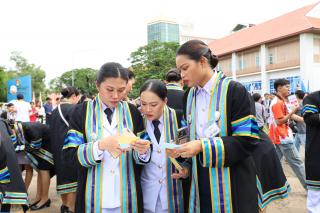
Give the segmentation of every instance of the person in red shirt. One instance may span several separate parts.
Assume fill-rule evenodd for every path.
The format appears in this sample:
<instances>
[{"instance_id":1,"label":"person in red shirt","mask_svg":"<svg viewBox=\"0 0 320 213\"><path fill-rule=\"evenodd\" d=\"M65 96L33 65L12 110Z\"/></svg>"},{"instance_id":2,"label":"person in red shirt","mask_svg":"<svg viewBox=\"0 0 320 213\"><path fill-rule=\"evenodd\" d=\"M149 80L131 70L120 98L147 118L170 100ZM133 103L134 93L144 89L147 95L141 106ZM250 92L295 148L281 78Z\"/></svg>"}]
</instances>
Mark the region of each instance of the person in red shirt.
<instances>
[{"instance_id":1,"label":"person in red shirt","mask_svg":"<svg viewBox=\"0 0 320 213\"><path fill-rule=\"evenodd\" d=\"M30 122L36 122L37 120L38 112L37 110L34 102L30 102L31 107L30 116Z\"/></svg>"},{"instance_id":2,"label":"person in red shirt","mask_svg":"<svg viewBox=\"0 0 320 213\"><path fill-rule=\"evenodd\" d=\"M270 113L269 136L272 141L275 145L276 150L280 161L284 155L290 166L294 172L297 176L303 187L306 188L305 177L305 167L300 155L295 146L295 142L291 128L289 127L289 123L290 119L297 120L295 113L299 106L288 107L287 103L287 99L290 94L290 82L285 79L279 79L274 82L274 87L276 91L276 97L272 101L270 107Z\"/></svg>"}]
</instances>

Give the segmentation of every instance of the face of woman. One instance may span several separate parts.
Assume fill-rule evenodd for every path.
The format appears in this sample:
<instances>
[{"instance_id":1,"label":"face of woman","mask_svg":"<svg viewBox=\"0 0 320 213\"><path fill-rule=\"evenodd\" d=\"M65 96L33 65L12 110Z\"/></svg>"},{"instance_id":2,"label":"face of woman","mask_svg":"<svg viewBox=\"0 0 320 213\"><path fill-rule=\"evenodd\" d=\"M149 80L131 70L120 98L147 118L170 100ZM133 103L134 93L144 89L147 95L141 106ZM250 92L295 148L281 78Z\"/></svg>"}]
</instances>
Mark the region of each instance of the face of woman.
<instances>
[{"instance_id":1,"label":"face of woman","mask_svg":"<svg viewBox=\"0 0 320 213\"><path fill-rule=\"evenodd\" d=\"M104 104L105 104L109 107L113 108L117 106L118 102L122 99L125 93L127 84L127 81L119 77L120 78L106 78L101 84L97 84L97 88L99 92L100 97Z\"/></svg>"},{"instance_id":2,"label":"face of woman","mask_svg":"<svg viewBox=\"0 0 320 213\"><path fill-rule=\"evenodd\" d=\"M196 61L189 58L188 56L184 55L178 55L176 58L176 65L178 70L180 71L182 79L185 85L186 85L189 87L197 86L203 77L203 69L201 63L202 62L196 62Z\"/></svg>"},{"instance_id":3,"label":"face of woman","mask_svg":"<svg viewBox=\"0 0 320 213\"><path fill-rule=\"evenodd\" d=\"M157 120L158 119L162 116L164 108L167 102L167 99L164 101L160 98L154 93L150 91L145 91L141 93L141 110L142 112L146 117L149 121Z\"/></svg>"}]
</instances>

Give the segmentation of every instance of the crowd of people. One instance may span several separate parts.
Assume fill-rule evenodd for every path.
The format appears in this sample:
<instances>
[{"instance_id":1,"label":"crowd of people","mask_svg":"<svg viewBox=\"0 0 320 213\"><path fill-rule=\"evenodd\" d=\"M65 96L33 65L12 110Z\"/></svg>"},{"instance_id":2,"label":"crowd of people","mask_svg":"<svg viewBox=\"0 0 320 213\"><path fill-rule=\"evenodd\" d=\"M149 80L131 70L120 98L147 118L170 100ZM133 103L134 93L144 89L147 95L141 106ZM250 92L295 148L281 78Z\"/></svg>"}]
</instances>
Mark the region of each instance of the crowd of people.
<instances>
[{"instance_id":1,"label":"crowd of people","mask_svg":"<svg viewBox=\"0 0 320 213\"><path fill-rule=\"evenodd\" d=\"M133 100L128 97L135 82L135 77L132 71L115 62L104 63L97 74L96 85L98 92L93 98L84 97L75 87L69 86L61 89L61 97L56 100L58 104L54 108L49 97L44 105L24 102L22 94L17 94L17 100L6 105L7 110L1 114L0 131L0 194L1 212L10 212L11 205L22 205L24 211L45 209L52 204L48 195L51 178L56 176L56 192L62 198L60 212L100 212L104 213L135 212L159 213L166 212L192 213L209 212L232 212L243 213L266 212L267 207L272 201L286 198L291 190L282 168L281 160L284 156L304 188L308 191L307 204L309 213L320 212L320 172L319 167L320 91L306 95L301 89L295 92L296 99L290 96L290 83L285 79L277 79L274 84L275 94L271 95L249 94L243 85L223 75L223 72L215 70L219 60L204 42L192 40L180 46L176 55L176 68L169 70L164 79L147 79L140 89L140 96ZM38 173L35 201L28 198L31 192L27 193L34 171ZM301 144L306 146L305 164L299 152ZM22 170L26 170L24 182L22 178Z\"/></svg>"}]
</instances>

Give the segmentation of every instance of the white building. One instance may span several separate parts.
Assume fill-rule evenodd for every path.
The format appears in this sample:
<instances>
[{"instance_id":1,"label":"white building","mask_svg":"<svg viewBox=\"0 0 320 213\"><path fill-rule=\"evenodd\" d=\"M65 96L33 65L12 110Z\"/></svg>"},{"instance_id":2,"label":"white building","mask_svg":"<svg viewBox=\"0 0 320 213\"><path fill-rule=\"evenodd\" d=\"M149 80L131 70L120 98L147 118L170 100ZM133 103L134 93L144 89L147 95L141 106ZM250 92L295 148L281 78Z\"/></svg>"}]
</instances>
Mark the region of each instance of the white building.
<instances>
[{"instance_id":1,"label":"white building","mask_svg":"<svg viewBox=\"0 0 320 213\"><path fill-rule=\"evenodd\" d=\"M228 76L243 83L250 92L259 92L263 94L267 92L274 92L273 83L275 79L282 78L287 78L291 83L292 92L297 89L301 89L312 92L316 90L320 90L320 3L309 5L258 25L243 29L221 39L218 39L208 44L213 52L220 57L219 68Z\"/></svg>"}]
</instances>

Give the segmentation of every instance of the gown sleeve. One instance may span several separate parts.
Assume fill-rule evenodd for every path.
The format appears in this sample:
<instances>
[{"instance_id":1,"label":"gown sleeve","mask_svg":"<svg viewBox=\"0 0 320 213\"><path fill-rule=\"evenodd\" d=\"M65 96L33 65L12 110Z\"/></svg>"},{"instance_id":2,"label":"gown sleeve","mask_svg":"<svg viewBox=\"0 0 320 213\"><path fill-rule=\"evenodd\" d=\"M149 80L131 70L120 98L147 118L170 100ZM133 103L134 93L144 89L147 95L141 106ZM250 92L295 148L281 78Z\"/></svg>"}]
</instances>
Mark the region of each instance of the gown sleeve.
<instances>
[{"instance_id":1,"label":"gown sleeve","mask_svg":"<svg viewBox=\"0 0 320 213\"><path fill-rule=\"evenodd\" d=\"M307 125L314 126L320 126L320 117L319 110L320 112L319 106L319 102L316 101L312 94L304 98L303 104L304 106L302 112L304 119L304 120ZM318 103L318 107L317 104L317 102Z\"/></svg>"},{"instance_id":2,"label":"gown sleeve","mask_svg":"<svg viewBox=\"0 0 320 213\"><path fill-rule=\"evenodd\" d=\"M8 168L6 164L6 151L5 151L1 141L1 136L0 139L0 184L5 184L10 183L10 174Z\"/></svg>"},{"instance_id":3,"label":"gown sleeve","mask_svg":"<svg viewBox=\"0 0 320 213\"><path fill-rule=\"evenodd\" d=\"M79 166L87 168L94 166L102 162L99 160L95 160L94 155L94 142L86 140L85 131L85 121L87 102L76 105L72 110L68 119L69 123L69 129L65 138L62 155L66 163L77 162Z\"/></svg>"},{"instance_id":4,"label":"gown sleeve","mask_svg":"<svg viewBox=\"0 0 320 213\"><path fill-rule=\"evenodd\" d=\"M256 121L254 104L250 95L240 83L234 82L230 85L227 98L227 109L232 113L226 112L231 117L227 119L228 130L232 129L227 136L208 138L201 139L202 147L203 151L200 154L200 161L203 167L230 167L249 156L259 141L259 129ZM229 127L231 121L231 129Z\"/></svg>"}]
</instances>

